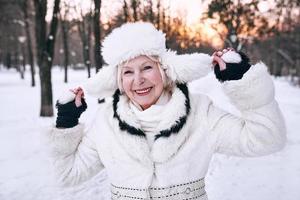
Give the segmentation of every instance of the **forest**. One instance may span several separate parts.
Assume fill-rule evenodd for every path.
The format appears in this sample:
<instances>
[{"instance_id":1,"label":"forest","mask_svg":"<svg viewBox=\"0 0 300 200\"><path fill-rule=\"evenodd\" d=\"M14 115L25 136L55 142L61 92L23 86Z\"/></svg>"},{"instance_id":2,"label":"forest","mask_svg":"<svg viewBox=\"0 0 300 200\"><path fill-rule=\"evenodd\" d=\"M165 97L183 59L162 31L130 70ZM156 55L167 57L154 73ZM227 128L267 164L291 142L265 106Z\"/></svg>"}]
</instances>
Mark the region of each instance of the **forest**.
<instances>
[{"instance_id":1,"label":"forest","mask_svg":"<svg viewBox=\"0 0 300 200\"><path fill-rule=\"evenodd\" d=\"M192 11L183 6L190 1L152 0L112 0L108 1L102 0L88 0L84 1L68 0L0 0L0 74L2 69L15 69L20 74L20 78L24 79L24 71L30 71L32 88L40 84L41 101L40 116L53 116L53 101L51 77L51 70L55 65L62 69L61 81L68 83L68 69L85 70L86 77L90 77L100 70L104 64L101 54L101 41L114 28L126 22L147 21L152 23L166 34L167 42L167 47L180 53L203 52L212 54L215 50L227 47L232 47L237 50L245 52L250 58L252 62L262 61L268 65L270 73L275 76L284 76L295 85L300 86L300 0L199 0L197 6Z\"/></svg>"}]
</instances>

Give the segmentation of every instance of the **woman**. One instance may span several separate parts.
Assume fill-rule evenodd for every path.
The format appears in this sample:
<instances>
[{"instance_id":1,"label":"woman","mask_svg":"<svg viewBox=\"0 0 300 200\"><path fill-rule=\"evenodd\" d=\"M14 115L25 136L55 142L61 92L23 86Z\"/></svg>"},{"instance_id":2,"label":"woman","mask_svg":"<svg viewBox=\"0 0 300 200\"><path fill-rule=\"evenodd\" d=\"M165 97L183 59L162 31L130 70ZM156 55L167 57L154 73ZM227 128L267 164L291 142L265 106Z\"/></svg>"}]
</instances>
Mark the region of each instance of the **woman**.
<instances>
[{"instance_id":1,"label":"woman","mask_svg":"<svg viewBox=\"0 0 300 200\"><path fill-rule=\"evenodd\" d=\"M265 66L262 62L251 66L246 56L228 49L215 53L211 56L204 54L191 54L179 55L165 48L165 35L149 23L138 22L126 24L113 30L105 39L103 43L103 56L108 65L85 84L69 93L57 102L58 114L56 125L48 134L49 141L56 171L62 183L66 185L72 185L87 180L105 167L111 184L111 199L207 199L204 180L212 155L216 152L231 155L247 157L266 155L279 150L283 147L286 139L284 121L274 97L274 86ZM224 90L232 102L241 112L242 117L238 117L217 108L208 97L198 94L189 93L187 83L204 76L210 71L215 63L214 69L217 79L222 82ZM84 131L84 126L77 121L80 115L87 107L83 97L83 91L104 99L98 108L96 117L91 127Z\"/></svg>"}]
</instances>

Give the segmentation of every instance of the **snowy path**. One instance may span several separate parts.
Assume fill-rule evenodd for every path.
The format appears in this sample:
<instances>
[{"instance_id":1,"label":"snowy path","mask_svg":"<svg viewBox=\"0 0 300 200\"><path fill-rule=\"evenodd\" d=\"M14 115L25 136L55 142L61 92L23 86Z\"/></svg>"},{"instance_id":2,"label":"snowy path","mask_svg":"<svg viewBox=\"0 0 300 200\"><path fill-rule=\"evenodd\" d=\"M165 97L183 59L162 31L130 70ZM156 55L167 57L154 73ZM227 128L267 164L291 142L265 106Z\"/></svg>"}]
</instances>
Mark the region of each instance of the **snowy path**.
<instances>
[{"instance_id":1,"label":"snowy path","mask_svg":"<svg viewBox=\"0 0 300 200\"><path fill-rule=\"evenodd\" d=\"M109 190L105 172L100 173L93 180L75 188L64 190L57 188L54 183L45 151L45 148L41 142L40 137L42 129L54 122L54 118L39 118L39 87L31 88L29 74L26 74L26 80L20 80L19 75L13 71L0 71L0 103L1 107L0 128L0 200L97 200L109 200ZM300 194L300 89L291 86L283 80L276 80L276 97L286 119L288 134L288 141L285 149L272 155L258 158L239 158L220 155L215 155L206 179L208 193L210 200L300 200ZM192 90L205 93L213 98L218 105L228 110L232 110L225 97L220 92L220 88L211 75L206 78L192 84ZM53 71L53 82L54 100L59 95L59 91L71 87L63 84L63 73L56 68ZM73 86L86 76L86 71L71 71L69 79ZM93 115L91 108L82 117L82 121L86 120L88 116ZM96 104L95 99L88 99L89 108Z\"/></svg>"}]
</instances>

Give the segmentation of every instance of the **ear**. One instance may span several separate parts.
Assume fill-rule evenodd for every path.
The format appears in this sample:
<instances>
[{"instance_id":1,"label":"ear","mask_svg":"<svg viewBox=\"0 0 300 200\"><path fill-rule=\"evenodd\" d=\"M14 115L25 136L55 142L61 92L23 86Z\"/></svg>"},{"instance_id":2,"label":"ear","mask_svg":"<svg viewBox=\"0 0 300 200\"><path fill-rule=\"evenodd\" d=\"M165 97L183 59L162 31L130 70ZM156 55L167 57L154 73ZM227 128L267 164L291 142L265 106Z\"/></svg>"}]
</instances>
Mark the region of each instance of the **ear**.
<instances>
[{"instance_id":1,"label":"ear","mask_svg":"<svg viewBox=\"0 0 300 200\"><path fill-rule=\"evenodd\" d=\"M92 77L88 79L88 81L82 84L82 87L85 93L87 94L101 99L110 96L112 96L116 89L118 89L117 82L117 67L115 66L103 66L97 74Z\"/></svg>"},{"instance_id":2,"label":"ear","mask_svg":"<svg viewBox=\"0 0 300 200\"><path fill-rule=\"evenodd\" d=\"M162 66L164 70L165 70L167 75L172 81L180 83L184 83L192 81L200 78L206 76L211 70L212 72L212 57L207 54L198 53L178 55L173 51L168 51L162 55Z\"/></svg>"}]
</instances>

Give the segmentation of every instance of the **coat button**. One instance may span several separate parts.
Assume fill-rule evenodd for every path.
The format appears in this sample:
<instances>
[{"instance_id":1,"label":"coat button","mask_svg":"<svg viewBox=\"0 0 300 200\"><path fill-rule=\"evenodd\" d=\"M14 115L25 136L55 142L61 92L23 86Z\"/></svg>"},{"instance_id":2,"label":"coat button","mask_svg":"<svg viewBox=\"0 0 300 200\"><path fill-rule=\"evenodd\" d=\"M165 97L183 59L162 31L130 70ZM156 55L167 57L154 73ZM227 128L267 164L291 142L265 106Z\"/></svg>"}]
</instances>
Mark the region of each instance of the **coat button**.
<instances>
[{"instance_id":1,"label":"coat button","mask_svg":"<svg viewBox=\"0 0 300 200\"><path fill-rule=\"evenodd\" d=\"M187 187L185 191L185 194L190 194L191 192L191 188L189 187Z\"/></svg>"}]
</instances>

